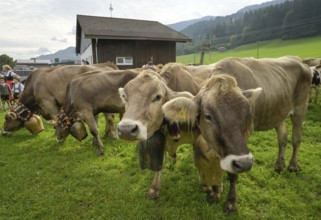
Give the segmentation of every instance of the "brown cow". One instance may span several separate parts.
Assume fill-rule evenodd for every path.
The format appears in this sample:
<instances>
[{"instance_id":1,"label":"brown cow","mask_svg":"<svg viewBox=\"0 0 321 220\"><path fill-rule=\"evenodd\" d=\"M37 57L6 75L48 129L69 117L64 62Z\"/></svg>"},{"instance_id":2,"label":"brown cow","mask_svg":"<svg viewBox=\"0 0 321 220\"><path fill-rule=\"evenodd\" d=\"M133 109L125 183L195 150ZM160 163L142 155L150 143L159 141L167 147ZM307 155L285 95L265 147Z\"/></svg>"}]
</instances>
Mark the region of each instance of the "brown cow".
<instances>
[{"instance_id":1,"label":"brown cow","mask_svg":"<svg viewBox=\"0 0 321 220\"><path fill-rule=\"evenodd\" d=\"M124 113L124 105L118 93L118 88L125 86L126 83L137 76L138 72L130 70L123 70L103 71L97 70L99 71L91 71L75 77L71 80L67 88L63 109L63 114L66 114L71 121L74 118L79 118L88 124L90 131L93 136L93 144L97 146L99 155L103 155L103 145L98 132L97 117L100 112L111 113ZM71 123L69 127L57 125L54 127L56 128L57 142L63 142L70 132Z\"/></svg>"},{"instance_id":2,"label":"brown cow","mask_svg":"<svg viewBox=\"0 0 321 220\"><path fill-rule=\"evenodd\" d=\"M179 113L183 112L188 122L198 124L202 134L210 147L218 153L221 159L221 167L228 172L230 180L230 189L225 208L229 213L237 210L237 199L235 186L238 173L250 170L253 164L253 158L247 147L247 141L253 130L262 131L276 128L279 145L279 153L275 168L276 172L281 172L285 165L285 149L287 142L287 132L285 120L290 115L292 122L292 136L293 152L288 171L298 171L297 158L298 150L301 140L302 125L307 108L309 88L311 83L311 76L309 67L295 60L284 57L276 59L270 59L226 58L217 63L210 79L206 81L197 96L191 99L182 97L170 101L163 106L165 117L172 121L179 121Z\"/></svg>"},{"instance_id":3,"label":"brown cow","mask_svg":"<svg viewBox=\"0 0 321 220\"><path fill-rule=\"evenodd\" d=\"M312 103L317 104L318 97L320 88L321 74L321 65L319 65L317 66L310 67L312 79L312 82L309 95L309 102L311 102L312 100L312 90L316 91L315 92L315 95Z\"/></svg>"},{"instance_id":4,"label":"brown cow","mask_svg":"<svg viewBox=\"0 0 321 220\"><path fill-rule=\"evenodd\" d=\"M43 68L37 70L31 73L27 79L25 84L25 88L20 98L20 102L26 110L34 113L42 115L46 120L55 119L59 112L59 108L63 105L65 97L65 92L67 85L74 76L90 71L97 70L97 68L93 66L89 66L67 65L68 66L63 66ZM9 134L18 129L23 127L24 122L17 117L13 111L5 115L5 120L2 131L3 134ZM102 67L108 69L113 69L108 66L108 62Z\"/></svg>"},{"instance_id":5,"label":"brown cow","mask_svg":"<svg viewBox=\"0 0 321 220\"><path fill-rule=\"evenodd\" d=\"M216 162L217 158L212 155L216 152L209 150L206 144L199 135L199 129L187 126L181 127L180 139L177 132L172 133L172 128L164 119L161 108L163 104L177 96L184 96L191 97L190 93L184 91L188 91L195 94L199 91L199 86L189 68L183 65L171 63L163 67L159 75L151 70L143 71L139 76L132 80L123 88L118 89L125 104L125 113L122 119L118 125L118 134L119 138L144 141L138 146L145 145L152 145L156 142L165 145L165 149L174 160L176 160L176 150L179 145L186 144L194 144L194 152L195 164L199 171L202 186L208 194L210 200L215 200L220 197L221 179L223 175L222 171ZM162 165L152 170L157 172L148 194L148 198L155 198L159 197L160 180ZM203 77L206 78L212 70L210 66L200 66L198 67L192 67L199 79ZM160 130L163 132L165 141L160 141L153 135ZM207 170L218 170L210 176L203 174L207 171L201 167L204 163L206 163ZM150 156L143 156L148 163L151 163ZM203 162L207 160L215 161L211 164ZM192 129L194 135L189 135Z\"/></svg>"}]
</instances>

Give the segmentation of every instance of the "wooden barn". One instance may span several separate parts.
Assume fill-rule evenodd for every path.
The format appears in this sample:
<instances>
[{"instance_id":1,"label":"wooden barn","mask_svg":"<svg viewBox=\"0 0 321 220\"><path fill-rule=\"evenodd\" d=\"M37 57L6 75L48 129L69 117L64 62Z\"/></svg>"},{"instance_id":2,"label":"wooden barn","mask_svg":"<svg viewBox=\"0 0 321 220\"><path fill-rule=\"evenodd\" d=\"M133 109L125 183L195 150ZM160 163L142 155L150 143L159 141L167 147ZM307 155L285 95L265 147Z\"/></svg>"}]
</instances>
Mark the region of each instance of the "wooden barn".
<instances>
[{"instance_id":1,"label":"wooden barn","mask_svg":"<svg viewBox=\"0 0 321 220\"><path fill-rule=\"evenodd\" d=\"M108 61L114 62L120 69L135 68L140 67L148 62L152 57L155 64L163 64L176 61L176 42L187 42L192 40L184 35L156 21L137 20L107 17L88 16L82 15L77 15L76 36L76 53L81 55L81 60L90 64L107 62Z\"/></svg>"}]
</instances>

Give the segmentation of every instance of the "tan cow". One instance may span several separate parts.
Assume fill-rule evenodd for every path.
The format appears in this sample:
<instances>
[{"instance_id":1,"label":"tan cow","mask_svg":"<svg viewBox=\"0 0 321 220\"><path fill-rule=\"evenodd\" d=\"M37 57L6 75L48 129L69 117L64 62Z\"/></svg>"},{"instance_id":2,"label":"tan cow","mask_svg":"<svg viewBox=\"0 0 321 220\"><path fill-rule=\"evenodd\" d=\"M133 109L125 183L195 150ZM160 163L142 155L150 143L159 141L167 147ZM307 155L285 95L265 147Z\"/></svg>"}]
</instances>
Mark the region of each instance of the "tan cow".
<instances>
[{"instance_id":1,"label":"tan cow","mask_svg":"<svg viewBox=\"0 0 321 220\"><path fill-rule=\"evenodd\" d=\"M90 66L70 65L44 68L38 69L30 74L25 83L25 88L20 98L21 107L25 109L26 111L42 115L46 120L55 119L59 112L59 108L63 105L65 97L66 88L68 84L74 76L82 74L86 72L104 68L105 69L110 69L117 68L110 63L100 64L100 67ZM20 119L16 112L11 112L5 115L5 120L2 131L3 134L10 134L24 125L24 121ZM106 131L110 128L106 127ZM114 68L108 67L110 65Z\"/></svg>"},{"instance_id":2,"label":"tan cow","mask_svg":"<svg viewBox=\"0 0 321 220\"><path fill-rule=\"evenodd\" d=\"M311 67L319 65L321 65L321 58L307 58L303 60L303 64L304 63Z\"/></svg>"},{"instance_id":3,"label":"tan cow","mask_svg":"<svg viewBox=\"0 0 321 220\"><path fill-rule=\"evenodd\" d=\"M180 135L175 129L175 125L168 124L164 118L161 108L164 103L178 96L182 96L191 97L191 94L186 91L196 94L200 88L197 82L204 78L208 77L213 69L211 66L187 67L180 64L170 63L163 67L159 75L151 70L142 71L139 76L132 80L123 88L119 89L120 95L124 101L126 110L124 115L118 126L118 134L120 138L135 140L140 140L139 147L145 149L149 147L156 149L155 145L162 145L172 158L176 161L176 151L177 147L183 144L194 144L194 152L195 164L199 171L200 175L200 181L204 189L208 194L210 200L216 200L220 197L221 189L221 182L223 173L217 163L218 159L213 151L208 148L205 141L199 135L199 131L196 127L192 128L181 125ZM148 193L148 198L157 198L159 194L162 164L158 166L153 165L153 170L157 172ZM141 163L148 163L147 168L152 162L151 156L144 154L144 159ZM216 170L215 174L207 175L208 170ZM157 132L159 131L163 132L164 137ZM193 136L189 133L193 130ZM161 142L159 139L165 139ZM152 154L154 150L150 150Z\"/></svg>"},{"instance_id":4,"label":"tan cow","mask_svg":"<svg viewBox=\"0 0 321 220\"><path fill-rule=\"evenodd\" d=\"M285 120L290 115L292 122L292 138L293 152L288 171L298 171L297 158L299 146L301 142L302 125L307 108L309 90L311 82L311 76L309 68L305 65L293 59L283 57L276 59L268 59L226 58L217 63L210 79L206 81L198 94L193 98L177 98L170 101L163 106L165 117L171 121L178 121L180 111L184 114L187 121L192 124L197 123L208 145L218 153L221 159L221 167L228 172L230 180L230 189L225 208L229 213L237 210L236 182L238 173L250 170L253 164L253 157L247 147L247 142L252 131L263 131L275 128L277 132L279 147L279 153L275 168L276 172L281 172L285 165L285 148L287 144L287 132Z\"/></svg>"},{"instance_id":5,"label":"tan cow","mask_svg":"<svg viewBox=\"0 0 321 220\"><path fill-rule=\"evenodd\" d=\"M72 130L81 128L84 126L80 126L75 128L72 127L73 122L79 119L85 121L88 125L90 131L93 136L93 143L98 149L98 154L101 155L104 153L103 148L103 144L99 136L98 127L98 114L102 112L107 113L124 113L124 105L118 93L118 89L123 86L129 81L137 76L139 73L131 70L111 70L107 71L97 70L85 73L75 77L71 80L66 90L64 105L59 116L60 121L58 120L59 124L55 125L57 138L57 142L62 143ZM84 135L76 138L83 138L86 136ZM73 131L77 134L82 131Z\"/></svg>"},{"instance_id":6,"label":"tan cow","mask_svg":"<svg viewBox=\"0 0 321 220\"><path fill-rule=\"evenodd\" d=\"M320 88L321 74L321 65L316 66L310 67L312 79L311 90L310 88L309 98L309 102L313 101L312 100L312 90L316 91L315 92L315 95L313 100L314 104L317 104L318 97Z\"/></svg>"}]
</instances>

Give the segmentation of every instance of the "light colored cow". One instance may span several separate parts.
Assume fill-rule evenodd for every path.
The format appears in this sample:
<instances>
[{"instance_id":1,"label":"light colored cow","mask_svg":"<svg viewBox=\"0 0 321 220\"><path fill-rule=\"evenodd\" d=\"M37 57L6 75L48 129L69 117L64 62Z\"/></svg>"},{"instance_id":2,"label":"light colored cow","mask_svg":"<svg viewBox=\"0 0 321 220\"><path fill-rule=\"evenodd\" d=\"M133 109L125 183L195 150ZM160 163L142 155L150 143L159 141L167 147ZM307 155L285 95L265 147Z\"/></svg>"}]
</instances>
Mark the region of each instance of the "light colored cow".
<instances>
[{"instance_id":1,"label":"light colored cow","mask_svg":"<svg viewBox=\"0 0 321 220\"><path fill-rule=\"evenodd\" d=\"M200 181L210 200L216 200L220 197L221 189L221 184L223 173L219 166L217 157L215 152L209 149L202 137L199 137L199 131L197 127L192 128L187 125L180 125L180 133L175 129L175 125L169 124L165 121L161 108L164 103L178 96L191 97L191 93L196 94L200 88L198 83L208 77L213 69L213 65L205 66L191 67L178 64L173 63L165 65L159 74L151 70L144 71L134 79L127 83L124 88L119 89L120 94L125 104L125 113L118 125L118 134L120 138L134 140L140 140L139 147L147 150L151 147L156 150L156 146L162 145L172 158L176 161L176 151L177 147L183 144L194 144L194 152L195 164L200 174ZM148 198L157 198L159 194L162 165L153 165L151 156L153 149L150 154L142 153L144 159L141 163L145 167L152 167L156 174L148 193ZM214 174L207 175L207 172L215 170ZM164 137L157 132L162 131Z\"/></svg>"},{"instance_id":2,"label":"light colored cow","mask_svg":"<svg viewBox=\"0 0 321 220\"><path fill-rule=\"evenodd\" d=\"M98 149L98 154L100 155L104 154L103 145L98 132L98 113L123 113L125 109L122 101L118 94L118 89L123 86L129 81L137 76L138 72L131 70L110 70L106 71L102 70L95 70L77 76L72 79L67 87L65 94L65 101L58 118L65 119L67 115L67 120L58 120L58 124L55 125L57 140L61 144L73 129L79 130L83 127L73 128L72 126L73 122L79 119L86 122L93 137L93 143ZM112 121L108 123L113 125Z\"/></svg>"},{"instance_id":3,"label":"light colored cow","mask_svg":"<svg viewBox=\"0 0 321 220\"><path fill-rule=\"evenodd\" d=\"M316 66L310 67L312 79L311 90L310 88L309 98L309 102L311 102L312 100L312 90L316 91L315 92L315 95L313 101L316 104L317 104L318 97L320 88L321 72L321 65Z\"/></svg>"},{"instance_id":4,"label":"light colored cow","mask_svg":"<svg viewBox=\"0 0 321 220\"><path fill-rule=\"evenodd\" d=\"M277 133L279 145L279 152L275 167L276 172L281 172L285 165L285 148L287 144L287 132L285 120L290 115L292 123L292 138L293 152L288 171L298 171L297 158L299 146L301 142L302 125L307 108L309 90L311 82L311 76L309 68L300 62L290 58L283 57L276 59L226 58L217 63L210 79L206 81L198 94L192 98L176 98L166 103L163 107L165 117L171 121L179 121L180 112L183 112L186 122L199 125L201 132L209 146L219 154L221 161L221 168L227 171L230 179L230 189L225 207L229 213L237 210L236 182L238 173L249 171L253 164L253 157L247 147L248 138L253 131L263 131L275 128Z\"/></svg>"},{"instance_id":5,"label":"light colored cow","mask_svg":"<svg viewBox=\"0 0 321 220\"><path fill-rule=\"evenodd\" d=\"M117 67L110 63L104 63L97 66L91 66L69 65L53 67L41 68L31 73L28 77L25 83L25 88L19 100L19 106L21 106L28 111L43 116L46 120L56 119L56 117L59 112L59 108L63 105L66 93L66 87L73 77L89 71L93 71L99 69L111 70ZM15 112L11 112L6 114L2 132L4 134L10 134L24 126L24 122L17 116ZM110 115L106 116L106 120L110 121L111 117ZM106 132L111 127L106 125Z\"/></svg>"},{"instance_id":6,"label":"light colored cow","mask_svg":"<svg viewBox=\"0 0 321 220\"><path fill-rule=\"evenodd\" d=\"M311 67L319 65L321 65L321 58L307 58L303 60L303 64L304 63Z\"/></svg>"}]
</instances>

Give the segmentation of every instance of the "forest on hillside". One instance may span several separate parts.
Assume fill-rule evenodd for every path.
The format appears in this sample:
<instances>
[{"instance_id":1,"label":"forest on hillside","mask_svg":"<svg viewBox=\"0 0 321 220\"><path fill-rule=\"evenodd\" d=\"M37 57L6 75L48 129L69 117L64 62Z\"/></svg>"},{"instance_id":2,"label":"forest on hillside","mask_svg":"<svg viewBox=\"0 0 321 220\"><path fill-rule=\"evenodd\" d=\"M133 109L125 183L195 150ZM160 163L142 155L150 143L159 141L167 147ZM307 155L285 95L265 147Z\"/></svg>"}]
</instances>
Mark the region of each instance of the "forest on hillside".
<instances>
[{"instance_id":1,"label":"forest on hillside","mask_svg":"<svg viewBox=\"0 0 321 220\"><path fill-rule=\"evenodd\" d=\"M221 48L233 48L243 44L266 40L277 39L295 39L313 36L321 34L321 0L290 0L280 4L278 4L255 10L248 11L244 13L237 13L232 15L221 17L217 17L213 20L199 22L184 29L182 33L192 38L193 42L182 44L178 44L177 49L177 55L189 54L209 49L214 50Z\"/></svg>"}]
</instances>

